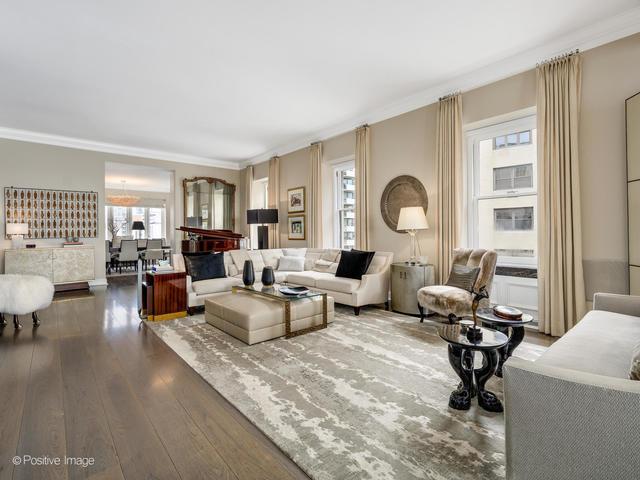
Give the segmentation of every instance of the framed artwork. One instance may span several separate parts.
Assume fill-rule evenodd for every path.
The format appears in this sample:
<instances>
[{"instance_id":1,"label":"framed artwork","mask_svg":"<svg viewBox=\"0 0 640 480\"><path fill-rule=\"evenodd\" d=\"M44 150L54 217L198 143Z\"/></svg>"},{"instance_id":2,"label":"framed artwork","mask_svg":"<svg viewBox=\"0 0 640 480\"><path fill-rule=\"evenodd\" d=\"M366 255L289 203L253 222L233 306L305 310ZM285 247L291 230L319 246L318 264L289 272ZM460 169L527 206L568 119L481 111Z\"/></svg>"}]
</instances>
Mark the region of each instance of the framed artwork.
<instances>
[{"instance_id":1,"label":"framed artwork","mask_svg":"<svg viewBox=\"0 0 640 480\"><path fill-rule=\"evenodd\" d=\"M306 228L305 215L289 215L288 218L288 240L306 240Z\"/></svg>"},{"instance_id":2,"label":"framed artwork","mask_svg":"<svg viewBox=\"0 0 640 480\"><path fill-rule=\"evenodd\" d=\"M305 211L305 204L306 200L305 196L305 186L293 188L288 190L287 194L288 206L288 213L301 213Z\"/></svg>"},{"instance_id":3,"label":"framed artwork","mask_svg":"<svg viewBox=\"0 0 640 480\"><path fill-rule=\"evenodd\" d=\"M28 227L28 233L25 239L56 239L73 237L84 238L97 238L99 225L98 204L98 193L91 191L74 191L16 187L4 187L4 201L5 223L26 223Z\"/></svg>"}]
</instances>

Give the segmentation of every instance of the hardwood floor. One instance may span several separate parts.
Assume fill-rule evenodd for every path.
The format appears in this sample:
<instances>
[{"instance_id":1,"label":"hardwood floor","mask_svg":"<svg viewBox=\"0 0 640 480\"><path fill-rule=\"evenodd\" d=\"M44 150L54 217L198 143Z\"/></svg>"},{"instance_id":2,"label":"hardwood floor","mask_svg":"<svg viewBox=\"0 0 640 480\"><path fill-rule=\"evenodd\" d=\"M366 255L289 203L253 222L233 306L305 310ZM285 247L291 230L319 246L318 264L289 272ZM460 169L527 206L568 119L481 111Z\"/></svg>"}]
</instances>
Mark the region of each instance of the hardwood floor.
<instances>
[{"instance_id":1,"label":"hardwood floor","mask_svg":"<svg viewBox=\"0 0 640 480\"><path fill-rule=\"evenodd\" d=\"M32 330L30 317L20 318L25 328L16 334L11 323L3 330L0 340L0 479L81 478L120 479L303 479L308 477L263 434L203 380L149 330L139 326L135 296L134 277L113 278L108 289L90 294L67 294L57 298L50 308L40 313L41 327ZM60 458L61 465L13 465L12 458L25 455L50 462ZM65 457L94 459L90 466L65 464Z\"/></svg>"}]
</instances>

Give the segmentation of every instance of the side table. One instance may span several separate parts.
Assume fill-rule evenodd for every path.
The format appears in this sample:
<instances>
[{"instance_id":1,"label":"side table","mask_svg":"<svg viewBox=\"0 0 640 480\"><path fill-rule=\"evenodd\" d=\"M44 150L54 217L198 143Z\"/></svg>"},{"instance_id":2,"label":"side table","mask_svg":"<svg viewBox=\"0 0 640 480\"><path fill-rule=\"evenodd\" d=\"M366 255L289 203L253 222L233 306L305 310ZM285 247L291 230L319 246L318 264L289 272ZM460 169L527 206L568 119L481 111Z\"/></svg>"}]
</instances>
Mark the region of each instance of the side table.
<instances>
[{"instance_id":1,"label":"side table","mask_svg":"<svg viewBox=\"0 0 640 480\"><path fill-rule=\"evenodd\" d=\"M417 291L423 287L435 284L435 270L433 265L429 264L412 264L405 262L396 262L391 265L391 309L398 312L413 315L420 315L417 298Z\"/></svg>"},{"instance_id":2,"label":"side table","mask_svg":"<svg viewBox=\"0 0 640 480\"><path fill-rule=\"evenodd\" d=\"M485 390L486 383L495 372L498 364L498 350L508 342L508 337L501 332L481 327L483 335L482 340L471 342L466 335L466 329L458 324L442 326L438 330L440 337L448 343L448 355L450 364L462 381L458 388L450 394L449 405L452 409L467 410L471 407L471 399L477 396L479 406L487 411L496 412L503 412L503 405L494 393ZM482 353L483 358L482 367L474 369L474 354L477 350Z\"/></svg>"},{"instance_id":3,"label":"side table","mask_svg":"<svg viewBox=\"0 0 640 480\"><path fill-rule=\"evenodd\" d=\"M168 271L170 272L146 272L145 279L142 283L142 295L141 316L150 321L159 321L185 317L187 312L186 272Z\"/></svg>"},{"instance_id":4,"label":"side table","mask_svg":"<svg viewBox=\"0 0 640 480\"><path fill-rule=\"evenodd\" d=\"M521 319L515 320L510 320L499 317L494 314L492 308L479 308L476 313L477 318L481 320L482 324L487 327L508 335L509 339L508 343L500 349L500 360L495 375L502 378L502 368L507 359L512 355L516 348L523 340L525 334L524 325L530 323L533 319L532 315L528 314L523 314Z\"/></svg>"}]
</instances>

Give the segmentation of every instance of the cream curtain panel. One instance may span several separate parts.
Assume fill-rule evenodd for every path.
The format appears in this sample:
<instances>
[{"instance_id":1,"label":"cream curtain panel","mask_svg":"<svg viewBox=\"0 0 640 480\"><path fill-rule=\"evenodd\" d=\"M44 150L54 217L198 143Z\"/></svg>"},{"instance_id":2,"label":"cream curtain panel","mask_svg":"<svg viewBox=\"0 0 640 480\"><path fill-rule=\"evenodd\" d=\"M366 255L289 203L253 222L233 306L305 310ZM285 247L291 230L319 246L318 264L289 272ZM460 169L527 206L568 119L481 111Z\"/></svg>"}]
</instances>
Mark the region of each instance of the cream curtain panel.
<instances>
[{"instance_id":1,"label":"cream curtain panel","mask_svg":"<svg viewBox=\"0 0 640 480\"><path fill-rule=\"evenodd\" d=\"M310 188L308 202L309 208L307 221L309 225L309 246L312 248L322 248L323 244L323 231L322 224L323 220L322 197L322 164L323 152L322 143L318 142L311 145L310 150L310 177L309 182Z\"/></svg>"},{"instance_id":2,"label":"cream curtain panel","mask_svg":"<svg viewBox=\"0 0 640 480\"><path fill-rule=\"evenodd\" d=\"M436 210L436 264L439 283L443 284L447 281L451 267L453 249L459 245L462 199L462 102L460 93L441 99L438 104L436 138L436 164L437 186L438 192Z\"/></svg>"},{"instance_id":3,"label":"cream curtain panel","mask_svg":"<svg viewBox=\"0 0 640 480\"><path fill-rule=\"evenodd\" d=\"M370 190L369 184L370 152L370 128L367 124L356 129L355 164L356 190L355 191L356 200L355 205L355 245L357 249L365 250L369 250L370 246L369 214L368 210Z\"/></svg>"},{"instance_id":4,"label":"cream curtain panel","mask_svg":"<svg viewBox=\"0 0 640 480\"><path fill-rule=\"evenodd\" d=\"M280 158L276 156L269 159L268 180L268 208L279 208L280 176ZM280 243L279 224L268 226L269 232L269 248L280 248Z\"/></svg>"},{"instance_id":5,"label":"cream curtain panel","mask_svg":"<svg viewBox=\"0 0 640 480\"><path fill-rule=\"evenodd\" d=\"M253 166L249 166L245 168L244 185L245 194L244 195L245 211L252 208L252 192L254 175ZM250 237L251 231L251 226L246 223L246 213L243 222L245 226L244 236Z\"/></svg>"},{"instance_id":6,"label":"cream curtain panel","mask_svg":"<svg viewBox=\"0 0 640 480\"><path fill-rule=\"evenodd\" d=\"M579 129L578 125L581 94L581 55L574 54L537 66L537 72L538 199L538 245L539 331L555 336L561 336L581 319L586 310L582 257L578 140Z\"/></svg>"}]
</instances>

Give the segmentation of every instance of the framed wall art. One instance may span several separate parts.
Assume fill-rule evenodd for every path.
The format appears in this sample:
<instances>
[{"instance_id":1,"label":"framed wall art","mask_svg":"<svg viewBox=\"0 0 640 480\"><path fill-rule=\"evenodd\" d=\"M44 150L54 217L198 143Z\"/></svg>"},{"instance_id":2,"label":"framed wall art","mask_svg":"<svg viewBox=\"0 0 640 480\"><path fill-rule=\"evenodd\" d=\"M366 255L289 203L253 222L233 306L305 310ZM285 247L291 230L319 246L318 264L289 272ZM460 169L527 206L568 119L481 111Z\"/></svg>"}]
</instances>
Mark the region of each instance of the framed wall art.
<instances>
[{"instance_id":1,"label":"framed wall art","mask_svg":"<svg viewBox=\"0 0 640 480\"><path fill-rule=\"evenodd\" d=\"M301 213L305 211L306 195L305 186L293 188L288 190L287 194L288 208L288 213Z\"/></svg>"},{"instance_id":2,"label":"framed wall art","mask_svg":"<svg viewBox=\"0 0 640 480\"><path fill-rule=\"evenodd\" d=\"M4 187L4 200L5 224L12 223L26 223L29 228L25 238L33 239L87 238L96 238L98 234L98 192L86 191L52 190L46 189L15 187Z\"/></svg>"},{"instance_id":3,"label":"framed wall art","mask_svg":"<svg viewBox=\"0 0 640 480\"><path fill-rule=\"evenodd\" d=\"M306 240L306 226L305 215L289 215L288 218L288 240Z\"/></svg>"}]
</instances>

